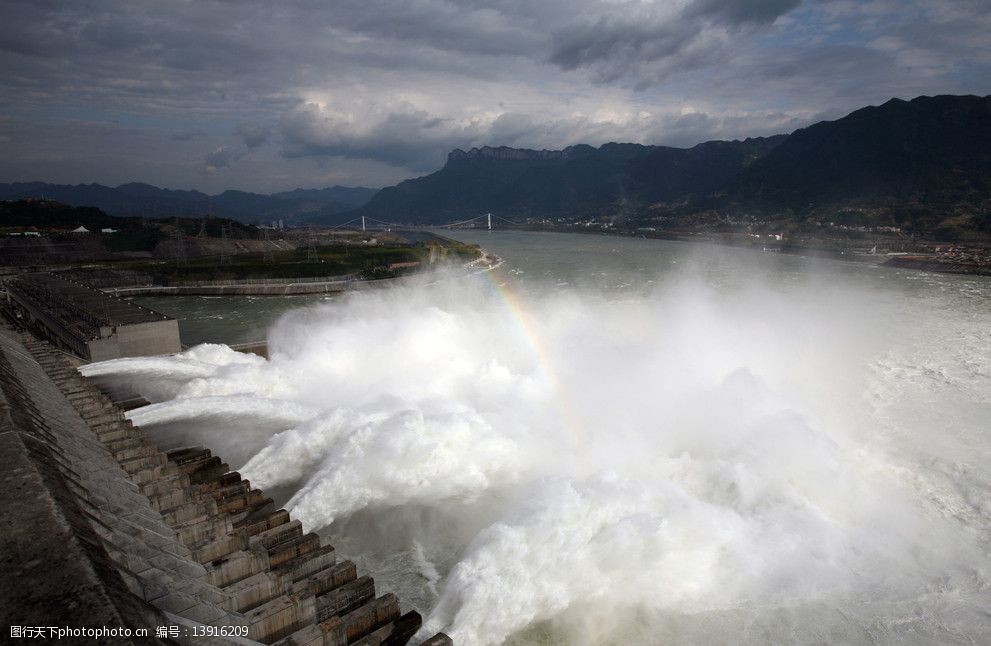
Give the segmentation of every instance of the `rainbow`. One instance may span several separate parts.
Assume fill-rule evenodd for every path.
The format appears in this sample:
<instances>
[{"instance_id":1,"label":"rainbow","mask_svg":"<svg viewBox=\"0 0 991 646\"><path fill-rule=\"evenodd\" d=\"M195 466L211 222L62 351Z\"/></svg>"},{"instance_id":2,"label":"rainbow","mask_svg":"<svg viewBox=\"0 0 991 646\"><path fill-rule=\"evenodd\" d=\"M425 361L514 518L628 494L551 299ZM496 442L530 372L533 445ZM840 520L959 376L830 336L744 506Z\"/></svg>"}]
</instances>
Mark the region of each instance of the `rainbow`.
<instances>
[{"instance_id":1,"label":"rainbow","mask_svg":"<svg viewBox=\"0 0 991 646\"><path fill-rule=\"evenodd\" d=\"M531 351L542 377L550 387L563 428L571 438L574 455L585 455L580 449L587 447L587 430L582 422L563 385L551 355L541 335L539 325L528 310L523 296L511 284L508 278L499 274L495 267L483 273L504 306L507 316L511 320Z\"/></svg>"}]
</instances>

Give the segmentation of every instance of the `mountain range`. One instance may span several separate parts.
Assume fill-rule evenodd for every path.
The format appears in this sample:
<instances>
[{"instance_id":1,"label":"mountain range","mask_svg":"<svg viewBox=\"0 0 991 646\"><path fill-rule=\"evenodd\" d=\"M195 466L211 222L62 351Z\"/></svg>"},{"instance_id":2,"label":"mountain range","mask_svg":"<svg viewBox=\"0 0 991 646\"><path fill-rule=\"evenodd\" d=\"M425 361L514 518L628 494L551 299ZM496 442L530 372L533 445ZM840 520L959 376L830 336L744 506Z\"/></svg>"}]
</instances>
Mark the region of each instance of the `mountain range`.
<instances>
[{"instance_id":1,"label":"mountain range","mask_svg":"<svg viewBox=\"0 0 991 646\"><path fill-rule=\"evenodd\" d=\"M288 224L297 224L314 219L324 218L363 206L375 193L377 189L336 186L320 189L300 189L268 195L232 190L213 196L194 190L172 190L141 183L130 183L112 187L97 184L63 185L40 182L0 184L0 200L15 200L42 197L74 206L94 206L113 216L135 216L157 218L178 216L195 217L211 215L236 219L247 222L283 219Z\"/></svg>"},{"instance_id":2,"label":"mountain range","mask_svg":"<svg viewBox=\"0 0 991 646\"><path fill-rule=\"evenodd\" d=\"M627 217L640 220L709 214L800 218L858 209L885 224L909 224L921 233L933 230L946 218L963 218L963 225L991 229L991 96L935 96L906 100L893 99L881 105L863 108L835 121L824 121L786 135L730 141L709 141L690 148L610 143L596 148L582 144L557 151L483 147L451 152L442 170L380 190L364 207L338 217L350 218L357 214L398 222L442 223L488 212L507 218Z\"/></svg>"},{"instance_id":3,"label":"mountain range","mask_svg":"<svg viewBox=\"0 0 991 646\"><path fill-rule=\"evenodd\" d=\"M483 147L450 152L445 167L434 173L383 189L356 213L386 220L436 223L466 218L486 212L509 218L596 215L603 212L618 211L651 202L674 200L691 195L706 195L718 190L738 176L741 169L765 155L784 140L783 136L735 141L712 141L687 149L624 143L607 143L597 148L587 145L576 145L557 151Z\"/></svg>"},{"instance_id":4,"label":"mountain range","mask_svg":"<svg viewBox=\"0 0 991 646\"><path fill-rule=\"evenodd\" d=\"M535 150L501 147L484 147L452 151L441 170L379 190L337 187L262 195L231 190L213 197L197 191L172 191L138 183L111 188L98 185L0 184L0 200L45 196L76 206L96 206L111 214L157 216L213 214L248 221L283 219L290 224L339 224L363 215L389 222L439 224L471 218L488 212L510 219L601 219L635 222L699 223L737 217L801 221L844 218L854 223L898 226L911 233L927 235L937 230L972 232L991 239L991 96L942 96L893 99L881 105L862 108L838 120L820 122L785 135L729 141L710 141L688 148L622 143L571 146L562 150Z\"/></svg>"}]
</instances>

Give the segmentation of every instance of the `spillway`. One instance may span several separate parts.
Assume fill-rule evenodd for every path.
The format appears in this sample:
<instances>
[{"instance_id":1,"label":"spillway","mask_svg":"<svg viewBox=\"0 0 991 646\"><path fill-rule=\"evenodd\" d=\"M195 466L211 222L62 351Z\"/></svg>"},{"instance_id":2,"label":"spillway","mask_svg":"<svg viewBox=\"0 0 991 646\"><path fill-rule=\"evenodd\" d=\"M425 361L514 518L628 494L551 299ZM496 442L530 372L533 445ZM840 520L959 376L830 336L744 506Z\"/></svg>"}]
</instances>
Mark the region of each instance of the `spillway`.
<instances>
[{"instance_id":1,"label":"spillway","mask_svg":"<svg viewBox=\"0 0 991 646\"><path fill-rule=\"evenodd\" d=\"M113 401L79 374L73 361L46 342L0 327L0 455L5 466L0 501L4 511L0 550L5 556L0 574L9 583L0 593L0 614L4 623L19 629L61 625L81 630L111 627L103 643L262 643L289 646L402 645L421 627L417 611L402 612L394 594L379 594L371 577L361 576L353 562L337 559L335 550L292 518L207 448L189 447L164 453L127 419ZM443 646L453 642L440 633L422 643Z\"/></svg>"}]
</instances>

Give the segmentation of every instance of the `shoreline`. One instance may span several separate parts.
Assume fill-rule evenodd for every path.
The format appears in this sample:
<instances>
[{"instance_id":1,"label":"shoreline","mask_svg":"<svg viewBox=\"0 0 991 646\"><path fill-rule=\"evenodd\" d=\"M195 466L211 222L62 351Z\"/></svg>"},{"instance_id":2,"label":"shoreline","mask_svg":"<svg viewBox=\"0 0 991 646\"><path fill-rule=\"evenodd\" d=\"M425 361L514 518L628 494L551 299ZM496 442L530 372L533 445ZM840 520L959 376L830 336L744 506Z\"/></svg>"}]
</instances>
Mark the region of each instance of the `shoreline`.
<instances>
[{"instance_id":1,"label":"shoreline","mask_svg":"<svg viewBox=\"0 0 991 646\"><path fill-rule=\"evenodd\" d=\"M350 278L345 279L308 281L302 278L288 279L284 282L265 282L234 284L224 281L216 281L213 285L204 280L204 284L167 286L163 285L149 285L130 287L112 287L104 288L100 291L122 298L138 296L280 296L343 293L342 292L386 288L417 274L413 273L405 276L367 280ZM492 270L502 264L502 258L479 247L479 257L461 265L468 275Z\"/></svg>"},{"instance_id":2,"label":"shoreline","mask_svg":"<svg viewBox=\"0 0 991 646\"><path fill-rule=\"evenodd\" d=\"M960 275L991 277L991 259L987 264L983 264L957 260L938 260L938 255L918 253L892 255L871 254L789 245L761 245L743 244L730 240L714 238L699 239L681 234L656 235L656 232L606 231L592 231L576 229L521 228L502 229L498 231L516 231L530 233L551 233L633 238L695 244L706 244L767 253L779 253L811 258L822 258L846 262L856 262L884 267ZM943 245L952 246L950 242Z\"/></svg>"}]
</instances>

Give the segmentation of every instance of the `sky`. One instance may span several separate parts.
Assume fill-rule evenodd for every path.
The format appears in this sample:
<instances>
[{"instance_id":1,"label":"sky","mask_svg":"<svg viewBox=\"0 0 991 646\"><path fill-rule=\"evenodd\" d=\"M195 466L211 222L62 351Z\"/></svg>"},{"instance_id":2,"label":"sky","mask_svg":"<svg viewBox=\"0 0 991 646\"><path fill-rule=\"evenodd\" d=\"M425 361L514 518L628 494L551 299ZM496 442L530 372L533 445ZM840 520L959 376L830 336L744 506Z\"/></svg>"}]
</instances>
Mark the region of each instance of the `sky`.
<instances>
[{"instance_id":1,"label":"sky","mask_svg":"<svg viewBox=\"0 0 991 646\"><path fill-rule=\"evenodd\" d=\"M262 192L339 185L381 187L439 169L452 149L486 145L557 149L573 144L618 141L687 147L703 141L783 133L895 97L907 99L924 94L991 94L991 0L671 0L322 0L169 0L86 1L4 0L0 9L0 181L119 184L134 181L214 193L234 189Z\"/></svg>"}]
</instances>

